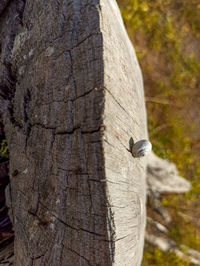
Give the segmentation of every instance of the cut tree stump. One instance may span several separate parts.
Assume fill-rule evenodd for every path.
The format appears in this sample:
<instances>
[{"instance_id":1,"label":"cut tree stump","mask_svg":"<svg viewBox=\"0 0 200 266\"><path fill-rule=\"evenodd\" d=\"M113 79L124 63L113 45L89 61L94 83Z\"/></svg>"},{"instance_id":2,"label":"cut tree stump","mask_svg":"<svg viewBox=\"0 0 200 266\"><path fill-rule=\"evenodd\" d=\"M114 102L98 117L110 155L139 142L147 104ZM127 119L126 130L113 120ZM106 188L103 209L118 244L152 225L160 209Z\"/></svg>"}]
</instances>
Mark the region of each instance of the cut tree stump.
<instances>
[{"instance_id":1,"label":"cut tree stump","mask_svg":"<svg viewBox=\"0 0 200 266\"><path fill-rule=\"evenodd\" d=\"M0 108L9 149L10 184L6 195L15 232L15 265L47 266L100 265L137 266L141 263L144 239L146 186L145 182L146 158L134 159L129 151L129 141L132 136L135 141L147 138L147 130L142 77L135 53L126 32L115 0L80 0L48 1L42 0L28 1L12 0L4 7L0 19L0 36L1 50L0 73Z\"/></svg>"}]
</instances>

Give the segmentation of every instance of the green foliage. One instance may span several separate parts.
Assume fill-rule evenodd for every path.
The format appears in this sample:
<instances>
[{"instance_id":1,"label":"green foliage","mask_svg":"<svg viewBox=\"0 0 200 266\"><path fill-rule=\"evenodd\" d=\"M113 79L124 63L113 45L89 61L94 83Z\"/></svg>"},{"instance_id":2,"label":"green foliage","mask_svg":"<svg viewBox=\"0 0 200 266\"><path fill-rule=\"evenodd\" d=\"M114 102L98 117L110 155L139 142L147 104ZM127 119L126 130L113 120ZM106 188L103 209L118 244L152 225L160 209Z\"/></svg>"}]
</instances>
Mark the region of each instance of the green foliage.
<instances>
[{"instance_id":1,"label":"green foliage","mask_svg":"<svg viewBox=\"0 0 200 266\"><path fill-rule=\"evenodd\" d=\"M5 139L1 141L3 142L0 143L0 159L3 158L8 158L8 147Z\"/></svg>"},{"instance_id":2,"label":"green foliage","mask_svg":"<svg viewBox=\"0 0 200 266\"><path fill-rule=\"evenodd\" d=\"M147 245L149 246L145 248L142 265L145 266L156 266L154 265L160 266L164 266L162 265L169 266L187 266L192 265L188 263L190 262L185 261L174 254L175 253L169 252L163 252L156 248L151 247L153 246Z\"/></svg>"},{"instance_id":3,"label":"green foliage","mask_svg":"<svg viewBox=\"0 0 200 266\"><path fill-rule=\"evenodd\" d=\"M199 17L200 11L200 4L199 0L190 0L190 4L189 5L187 0L183 0L181 6L181 11L187 21L190 26L190 28L194 34L198 37L200 37L200 15Z\"/></svg>"},{"instance_id":4,"label":"green foliage","mask_svg":"<svg viewBox=\"0 0 200 266\"><path fill-rule=\"evenodd\" d=\"M180 224L177 224L173 226L170 232L170 235L177 243L182 244L186 244L191 248L193 248L199 250L200 244L200 235L199 233L193 225L186 221L185 220L184 226ZM183 234L185 235L185 239L183 241L182 237L182 233Z\"/></svg>"}]
</instances>

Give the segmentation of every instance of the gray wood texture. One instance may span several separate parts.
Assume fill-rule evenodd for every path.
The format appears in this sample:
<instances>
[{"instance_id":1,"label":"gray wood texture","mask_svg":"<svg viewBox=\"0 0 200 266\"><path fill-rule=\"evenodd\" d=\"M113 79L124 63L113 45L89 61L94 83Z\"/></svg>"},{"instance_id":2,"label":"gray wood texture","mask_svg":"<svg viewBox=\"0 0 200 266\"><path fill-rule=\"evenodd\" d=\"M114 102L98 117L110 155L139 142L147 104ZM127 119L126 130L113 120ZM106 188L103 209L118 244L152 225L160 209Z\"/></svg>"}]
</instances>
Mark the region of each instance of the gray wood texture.
<instances>
[{"instance_id":1,"label":"gray wood texture","mask_svg":"<svg viewBox=\"0 0 200 266\"><path fill-rule=\"evenodd\" d=\"M179 175L177 167L174 163L162 159L157 156L152 152L148 155L147 166L147 190L149 195L152 194L157 195L157 197L162 193L185 193L190 191L191 187L191 185L189 181Z\"/></svg>"},{"instance_id":2,"label":"gray wood texture","mask_svg":"<svg viewBox=\"0 0 200 266\"><path fill-rule=\"evenodd\" d=\"M66 0L60 1L29 0L25 1L11 1L4 10L0 20L1 61L0 70L0 108L10 153L10 185L7 191L7 200L15 231L15 266L69 265L138 266L141 262L143 249L145 220L145 180L146 158L134 159L129 151L129 141L131 137L136 141L147 137L146 115L141 72L132 46L126 32L115 0Z\"/></svg>"}]
</instances>

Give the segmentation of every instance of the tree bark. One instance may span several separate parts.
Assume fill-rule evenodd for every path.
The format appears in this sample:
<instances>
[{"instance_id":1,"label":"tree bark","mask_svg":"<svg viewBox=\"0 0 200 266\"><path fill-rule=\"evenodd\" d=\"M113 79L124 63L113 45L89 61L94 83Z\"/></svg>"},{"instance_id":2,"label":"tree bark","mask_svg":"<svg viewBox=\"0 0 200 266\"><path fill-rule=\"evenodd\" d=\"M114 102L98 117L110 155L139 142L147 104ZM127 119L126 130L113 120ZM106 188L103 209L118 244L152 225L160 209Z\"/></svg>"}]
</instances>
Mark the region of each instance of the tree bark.
<instances>
[{"instance_id":1,"label":"tree bark","mask_svg":"<svg viewBox=\"0 0 200 266\"><path fill-rule=\"evenodd\" d=\"M143 251L145 220L145 179L146 159L134 159L129 151L129 141L131 137L136 141L147 137L146 115L141 72L133 48L128 38L115 0L68 0L58 1L50 0L20 1L14 0L1 8L0 29L1 54L0 77L1 112L10 154L10 186L7 192L7 199L15 231L15 266L28 265L36 266L47 265L120 265L140 265Z\"/></svg>"}]
</instances>

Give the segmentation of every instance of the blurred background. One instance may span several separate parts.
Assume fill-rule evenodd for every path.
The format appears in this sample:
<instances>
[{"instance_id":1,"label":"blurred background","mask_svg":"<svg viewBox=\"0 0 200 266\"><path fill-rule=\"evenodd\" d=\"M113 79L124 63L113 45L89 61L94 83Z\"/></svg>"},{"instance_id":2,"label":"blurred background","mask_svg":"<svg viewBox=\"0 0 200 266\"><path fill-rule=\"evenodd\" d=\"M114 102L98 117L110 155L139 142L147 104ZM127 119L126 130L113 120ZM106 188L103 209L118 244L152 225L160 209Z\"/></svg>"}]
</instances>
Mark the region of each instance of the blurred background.
<instances>
[{"instance_id":1,"label":"blurred background","mask_svg":"<svg viewBox=\"0 0 200 266\"><path fill-rule=\"evenodd\" d=\"M162 158L167 159L175 163L178 168L179 174L189 180L192 185L191 191L187 193L177 194L169 193L161 196L162 204L173 218L167 229L167 236L176 242L179 247L186 246L200 252L200 0L117 0L119 6L122 14L127 31L136 51L143 75L146 100L146 104L148 115L148 123L149 137L153 145L153 149L156 154ZM170 251L166 252L161 251L158 247L146 243L142 265L195 265ZM160 219L154 214L149 206L147 214L156 220ZM147 230L149 230L149 223L147 223Z\"/></svg>"}]
</instances>

